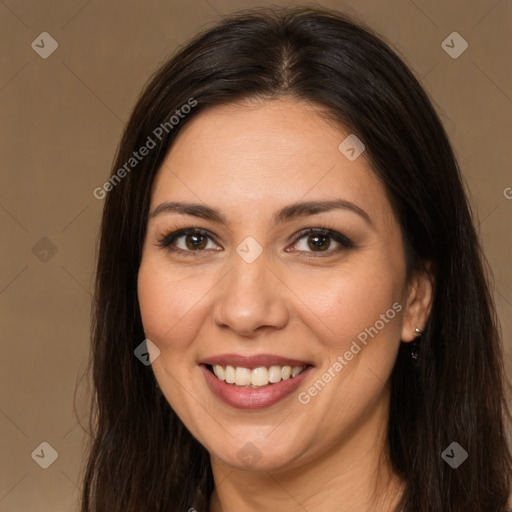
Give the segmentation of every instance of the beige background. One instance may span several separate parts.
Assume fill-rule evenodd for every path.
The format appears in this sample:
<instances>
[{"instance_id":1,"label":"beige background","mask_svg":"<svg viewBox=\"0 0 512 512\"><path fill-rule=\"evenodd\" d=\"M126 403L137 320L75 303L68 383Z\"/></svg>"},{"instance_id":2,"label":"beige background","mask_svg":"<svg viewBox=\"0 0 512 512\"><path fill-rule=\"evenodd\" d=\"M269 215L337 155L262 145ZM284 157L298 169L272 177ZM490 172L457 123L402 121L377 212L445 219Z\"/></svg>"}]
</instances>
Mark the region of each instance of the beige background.
<instances>
[{"instance_id":1,"label":"beige background","mask_svg":"<svg viewBox=\"0 0 512 512\"><path fill-rule=\"evenodd\" d=\"M87 365L89 345L89 310L96 241L103 201L94 198L92 191L105 182L124 123L143 84L156 67L178 46L225 13L266 3L228 0L161 1L37 0L7 0L0 2L0 65L1 167L0 205L1 253L0 280L0 313L2 342L0 408L0 512L48 512L77 510L84 434L73 411L74 386ZM415 72L429 94L449 133L463 170L485 248L495 279L495 296L506 343L508 372L510 376L512 285L511 259L512 183L511 163L512 103L512 61L511 56L512 0L448 1L407 0L321 1L322 5L353 13L379 32ZM443 50L441 43L455 30L469 43L469 48L455 60ZM30 45L42 32L48 32L58 43L58 49L45 60ZM59 455L53 464L45 470L36 463L40 443L48 442ZM77 415L85 419L87 386L84 380L77 395Z\"/></svg>"}]
</instances>

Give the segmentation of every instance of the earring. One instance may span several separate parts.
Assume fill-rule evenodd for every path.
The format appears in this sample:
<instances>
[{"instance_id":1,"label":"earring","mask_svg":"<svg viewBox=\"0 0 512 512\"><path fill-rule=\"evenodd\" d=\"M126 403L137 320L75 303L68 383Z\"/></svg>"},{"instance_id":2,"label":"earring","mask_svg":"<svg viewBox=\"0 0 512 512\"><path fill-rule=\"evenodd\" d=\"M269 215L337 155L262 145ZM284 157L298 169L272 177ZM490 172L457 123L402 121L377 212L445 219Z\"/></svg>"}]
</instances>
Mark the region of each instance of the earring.
<instances>
[{"instance_id":1,"label":"earring","mask_svg":"<svg viewBox=\"0 0 512 512\"><path fill-rule=\"evenodd\" d=\"M417 328L415 328L416 337L417 338L412 341L410 351L411 358L414 360L417 360L419 356L419 350L417 344L417 339L419 343L421 337L423 333L424 332Z\"/></svg>"}]
</instances>

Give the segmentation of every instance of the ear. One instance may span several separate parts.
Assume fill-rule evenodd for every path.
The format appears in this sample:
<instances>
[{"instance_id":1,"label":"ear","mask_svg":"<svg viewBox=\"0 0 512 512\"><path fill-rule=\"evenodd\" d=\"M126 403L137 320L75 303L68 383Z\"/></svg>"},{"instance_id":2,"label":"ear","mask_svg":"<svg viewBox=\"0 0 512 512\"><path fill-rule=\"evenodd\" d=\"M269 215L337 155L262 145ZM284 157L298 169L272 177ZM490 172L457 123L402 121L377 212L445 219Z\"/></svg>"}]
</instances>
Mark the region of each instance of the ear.
<instances>
[{"instance_id":1,"label":"ear","mask_svg":"<svg viewBox=\"0 0 512 512\"><path fill-rule=\"evenodd\" d=\"M404 342L412 342L418 335L415 329L423 331L431 309L433 297L434 285L434 277L431 264L427 263L421 270L416 271L409 281L406 287L405 298L405 305L402 322L401 340Z\"/></svg>"}]
</instances>

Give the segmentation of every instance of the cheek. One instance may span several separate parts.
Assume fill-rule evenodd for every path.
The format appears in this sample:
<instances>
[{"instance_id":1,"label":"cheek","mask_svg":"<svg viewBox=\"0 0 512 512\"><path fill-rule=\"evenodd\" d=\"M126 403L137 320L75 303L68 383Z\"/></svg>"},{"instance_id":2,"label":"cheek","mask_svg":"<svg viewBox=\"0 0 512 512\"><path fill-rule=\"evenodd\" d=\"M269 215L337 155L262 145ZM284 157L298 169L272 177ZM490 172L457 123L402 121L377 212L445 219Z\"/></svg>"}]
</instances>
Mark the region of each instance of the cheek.
<instances>
[{"instance_id":1,"label":"cheek","mask_svg":"<svg viewBox=\"0 0 512 512\"><path fill-rule=\"evenodd\" d=\"M195 278L174 277L180 272L171 272L161 259L149 257L142 261L138 276L138 296L142 320L146 335L159 349L160 353L152 365L153 372L167 401L180 418L188 425L194 425L195 402L189 402L189 393L184 393L183 382L193 382L197 371L194 364L194 357L189 357L194 346L193 341L197 338L199 330L204 323L206 312L204 308L206 292L211 288L207 276L202 275ZM194 432L200 432L201 428L195 427Z\"/></svg>"},{"instance_id":2,"label":"cheek","mask_svg":"<svg viewBox=\"0 0 512 512\"><path fill-rule=\"evenodd\" d=\"M376 334L372 328L376 325L380 338L396 342L399 336L400 324L399 306L392 307L394 303L399 305L401 282L391 270L368 265L346 271L341 268L334 273L318 275L316 279L307 278L295 285L297 294L308 308L310 319L324 335L319 335L318 339L322 340L334 357L346 349L359 335L364 342L365 332L369 337L367 329Z\"/></svg>"},{"instance_id":3,"label":"cheek","mask_svg":"<svg viewBox=\"0 0 512 512\"><path fill-rule=\"evenodd\" d=\"M308 323L313 331L319 353L323 352L322 365L310 385L302 390L299 401L309 414L324 418L324 423L331 427L325 432L322 426L311 426L325 440L336 441L339 432L343 432L375 406L382 396L385 384L393 368L400 342L402 305L401 300L402 272L394 272L389 263L375 264L375 259L371 265L367 260L365 265L352 265L350 271L341 268L327 276L318 275L313 288L310 279L302 280L297 294L308 307Z\"/></svg>"},{"instance_id":4,"label":"cheek","mask_svg":"<svg viewBox=\"0 0 512 512\"><path fill-rule=\"evenodd\" d=\"M195 279L176 277L176 272L169 272L161 262L155 262L149 258L142 262L139 270L138 281L138 295L143 325L147 335L160 349L163 353L170 352L178 352L186 347L192 342L201 326L202 321L197 320L203 314L201 305L205 294L211 286L206 275L202 275Z\"/></svg>"}]
</instances>

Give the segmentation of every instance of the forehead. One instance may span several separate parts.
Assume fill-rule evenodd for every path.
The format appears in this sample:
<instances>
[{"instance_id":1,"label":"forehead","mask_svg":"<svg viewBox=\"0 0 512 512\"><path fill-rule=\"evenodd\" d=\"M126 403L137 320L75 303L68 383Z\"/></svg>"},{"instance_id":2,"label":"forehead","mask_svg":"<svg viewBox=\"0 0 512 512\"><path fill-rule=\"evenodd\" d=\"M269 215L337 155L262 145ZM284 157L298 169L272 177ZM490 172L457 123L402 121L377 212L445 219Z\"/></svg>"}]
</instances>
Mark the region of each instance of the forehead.
<instances>
[{"instance_id":1,"label":"forehead","mask_svg":"<svg viewBox=\"0 0 512 512\"><path fill-rule=\"evenodd\" d=\"M282 206L299 200L336 199L342 198L357 204L372 216L390 216L391 208L382 185L373 172L363 153L352 162L339 150L339 145L351 134L349 130L329 120L320 108L304 102L287 99L255 102L244 102L209 108L187 123L174 141L155 179L151 202L152 208L163 201L180 200L199 201L238 213L241 207L254 213L272 215L271 205Z\"/></svg>"}]
</instances>

